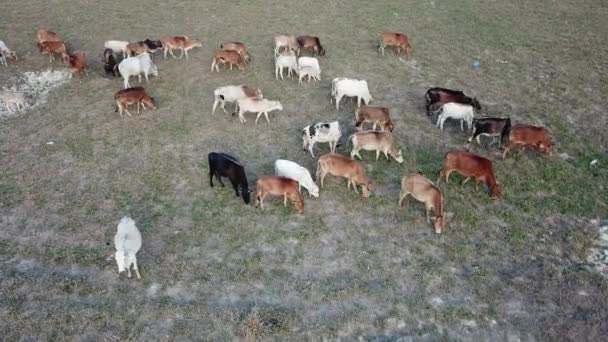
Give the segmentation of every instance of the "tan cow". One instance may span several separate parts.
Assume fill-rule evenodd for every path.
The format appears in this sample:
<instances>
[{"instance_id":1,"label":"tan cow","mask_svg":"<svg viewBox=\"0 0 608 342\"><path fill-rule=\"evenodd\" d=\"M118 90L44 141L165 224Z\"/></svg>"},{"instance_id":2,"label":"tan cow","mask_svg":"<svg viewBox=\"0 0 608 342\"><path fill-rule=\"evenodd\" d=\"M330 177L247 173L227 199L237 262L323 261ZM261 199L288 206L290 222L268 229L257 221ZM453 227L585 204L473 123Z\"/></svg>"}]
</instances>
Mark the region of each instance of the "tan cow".
<instances>
[{"instance_id":1,"label":"tan cow","mask_svg":"<svg viewBox=\"0 0 608 342\"><path fill-rule=\"evenodd\" d=\"M391 46L395 47L398 54L404 52L406 56L410 56L409 55L411 51L411 46L409 42L408 36L404 33L398 32L382 32L380 38L380 44L379 49L384 57L384 47Z\"/></svg>"},{"instance_id":2,"label":"tan cow","mask_svg":"<svg viewBox=\"0 0 608 342\"><path fill-rule=\"evenodd\" d=\"M355 117L356 121L355 126L361 130L363 123L373 123L372 130L375 130L378 125L382 131L387 130L392 132L394 128L394 124L391 120L389 113L389 109L387 107L363 105L355 110Z\"/></svg>"},{"instance_id":3,"label":"tan cow","mask_svg":"<svg viewBox=\"0 0 608 342\"><path fill-rule=\"evenodd\" d=\"M226 51L236 51L241 57L245 63L249 63L251 61L251 57L247 49L243 43L239 42L226 42L228 43L224 43L219 47L222 49Z\"/></svg>"},{"instance_id":4,"label":"tan cow","mask_svg":"<svg viewBox=\"0 0 608 342\"><path fill-rule=\"evenodd\" d=\"M376 151L376 161L379 157L381 151L385 156L389 161L389 155L399 163L403 163L402 151L398 149L394 141L392 133L388 132L370 131L363 131L361 132L357 132L351 135L349 139L352 140L353 148L350 154L351 158L357 157L362 160L362 158L359 153L360 150Z\"/></svg>"},{"instance_id":5,"label":"tan cow","mask_svg":"<svg viewBox=\"0 0 608 342\"><path fill-rule=\"evenodd\" d=\"M43 54L48 54L50 63L54 61L54 53L61 54L62 58L66 58L64 57L67 56L65 44L60 41L54 41L52 42L47 41L40 43L39 41L38 45L39 51Z\"/></svg>"},{"instance_id":6,"label":"tan cow","mask_svg":"<svg viewBox=\"0 0 608 342\"><path fill-rule=\"evenodd\" d=\"M403 207L403 203L407 196L410 195L416 200L425 203L427 223L430 223L431 219L429 215L432 209L434 215L433 216L435 233L440 234L444 230L445 222L443 208L443 197L441 192L437 186L432 182L422 175L422 173L418 172L403 177L401 181L401 190L398 205Z\"/></svg>"},{"instance_id":7,"label":"tan cow","mask_svg":"<svg viewBox=\"0 0 608 342\"><path fill-rule=\"evenodd\" d=\"M233 70L233 65L237 66L239 70L244 71L244 60L238 52L231 50L225 51L227 50L215 50L211 66L211 72L215 68L219 73L219 68L218 64L229 64L231 70Z\"/></svg>"},{"instance_id":8,"label":"tan cow","mask_svg":"<svg viewBox=\"0 0 608 342\"><path fill-rule=\"evenodd\" d=\"M365 171L363 164L358 161L350 159L341 155L329 153L319 157L317 170L316 173L317 180L320 180L321 188L323 188L325 175L330 174L339 177L343 177L347 178L347 188L350 188L352 183L354 191L358 194L357 186L361 184L363 197L369 197L370 193L373 189L372 183Z\"/></svg>"},{"instance_id":9,"label":"tan cow","mask_svg":"<svg viewBox=\"0 0 608 342\"><path fill-rule=\"evenodd\" d=\"M164 51L164 58L167 59L167 52L169 52L174 58L178 58L173 54L173 49L177 49L181 50L180 60L185 54L187 60L188 58L188 51L196 47L202 47L202 43L198 39L190 38L186 36L175 36L171 37L165 37L160 39L162 43Z\"/></svg>"},{"instance_id":10,"label":"tan cow","mask_svg":"<svg viewBox=\"0 0 608 342\"><path fill-rule=\"evenodd\" d=\"M278 176L267 176L259 178L256 182L256 197L255 206L261 205L260 206L263 211L263 202L265 197L270 194L270 195L283 196L284 200L284 206L287 207L287 199L289 198L294 204L299 214L303 214L304 206L304 201L298 189L298 182L289 178Z\"/></svg>"},{"instance_id":11,"label":"tan cow","mask_svg":"<svg viewBox=\"0 0 608 342\"><path fill-rule=\"evenodd\" d=\"M62 42L62 40L58 35L57 33L50 31L49 31L42 29L37 29L36 32L38 43L49 42Z\"/></svg>"},{"instance_id":12,"label":"tan cow","mask_svg":"<svg viewBox=\"0 0 608 342\"><path fill-rule=\"evenodd\" d=\"M137 113L140 114L140 106L147 110L146 105L153 109L157 109L154 99L148 95L142 86L130 88L119 90L115 95L115 101L121 118L123 118L123 110L131 117L131 115L128 110L128 106L133 104L137 104Z\"/></svg>"}]
</instances>

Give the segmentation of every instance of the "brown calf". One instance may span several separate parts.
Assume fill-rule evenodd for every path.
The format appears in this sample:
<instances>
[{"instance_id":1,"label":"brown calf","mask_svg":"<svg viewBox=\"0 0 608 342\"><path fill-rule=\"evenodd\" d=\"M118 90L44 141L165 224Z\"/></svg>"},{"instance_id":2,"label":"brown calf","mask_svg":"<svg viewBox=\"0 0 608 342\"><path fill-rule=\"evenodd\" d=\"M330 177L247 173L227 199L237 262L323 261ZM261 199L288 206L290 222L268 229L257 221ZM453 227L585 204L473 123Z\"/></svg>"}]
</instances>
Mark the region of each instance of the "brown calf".
<instances>
[{"instance_id":1,"label":"brown calf","mask_svg":"<svg viewBox=\"0 0 608 342\"><path fill-rule=\"evenodd\" d=\"M357 186L361 184L363 197L369 197L370 193L373 189L372 183L365 171L363 164L358 161L350 159L341 155L329 153L319 157L316 175L317 179L320 179L321 187L322 189L324 185L324 179L327 174L330 174L339 177L343 177L347 178L347 188L350 188L352 183L354 191L358 194Z\"/></svg>"},{"instance_id":2,"label":"brown calf","mask_svg":"<svg viewBox=\"0 0 608 342\"><path fill-rule=\"evenodd\" d=\"M115 99L118 111L122 119L123 117L123 109L131 118L131 115L128 110L128 106L133 104L137 104L137 113L140 114L140 106L147 110L146 105L153 109L157 109L154 99L148 95L143 87L139 86L137 87L129 88L118 91L115 95Z\"/></svg>"},{"instance_id":3,"label":"brown calf","mask_svg":"<svg viewBox=\"0 0 608 342\"><path fill-rule=\"evenodd\" d=\"M71 72L79 77L81 76L81 72L86 66L86 54L81 51L74 51L71 55L67 55L63 56L64 63L68 65L68 67Z\"/></svg>"},{"instance_id":4,"label":"brown calf","mask_svg":"<svg viewBox=\"0 0 608 342\"><path fill-rule=\"evenodd\" d=\"M368 122L373 123L372 130L375 130L377 125L379 126L382 131L387 130L392 132L394 128L394 125L391 120L389 114L389 110L387 107L363 105L355 110L355 116L356 122L355 126L360 129L362 128L362 124Z\"/></svg>"},{"instance_id":5,"label":"brown calf","mask_svg":"<svg viewBox=\"0 0 608 342\"><path fill-rule=\"evenodd\" d=\"M66 58L64 57L67 56L65 44L60 41L48 42L50 41L46 41L41 43L39 41L38 45L39 51L43 54L49 54L49 62L53 62L55 58L54 57L55 53L61 54L62 58Z\"/></svg>"},{"instance_id":6,"label":"brown calf","mask_svg":"<svg viewBox=\"0 0 608 342\"><path fill-rule=\"evenodd\" d=\"M181 50L180 60L185 54L187 60L188 58L188 51L196 47L202 47L202 43L198 39L190 38L186 36L175 36L171 37L160 38L164 49L164 58L166 59L168 51L174 58L178 58L173 54L173 49L177 49Z\"/></svg>"},{"instance_id":7,"label":"brown calf","mask_svg":"<svg viewBox=\"0 0 608 342\"><path fill-rule=\"evenodd\" d=\"M298 182L289 178L276 176L267 176L259 178L256 182L256 197L255 206L260 205L263 211L263 202L265 197L269 194L284 197L284 206L287 206L287 199L289 198L294 204L299 214L303 214L304 208L304 204L303 199L298 189Z\"/></svg>"},{"instance_id":8,"label":"brown calf","mask_svg":"<svg viewBox=\"0 0 608 342\"><path fill-rule=\"evenodd\" d=\"M411 195L415 200L425 203L427 223L430 223L429 213L432 210L434 214L434 224L435 232L438 234L442 233L445 223L443 208L443 197L441 192L437 186L436 186L419 172L417 172L403 177L401 181L401 192L400 194L399 205L403 206L402 202L406 199L407 195Z\"/></svg>"},{"instance_id":9,"label":"brown calf","mask_svg":"<svg viewBox=\"0 0 608 342\"><path fill-rule=\"evenodd\" d=\"M296 38L296 39L301 50L307 49L312 50L314 56L315 53L320 56L325 56L325 49L321 46L319 37L313 36L303 35ZM300 55L300 50L298 50L298 55Z\"/></svg>"},{"instance_id":10,"label":"brown calf","mask_svg":"<svg viewBox=\"0 0 608 342\"><path fill-rule=\"evenodd\" d=\"M549 136L549 132L545 127L526 125L513 125L510 130L507 141L504 147L503 159L505 159L510 149L515 145L520 145L524 147L531 146L539 149L550 156L552 155L552 150L553 146Z\"/></svg>"},{"instance_id":11,"label":"brown calf","mask_svg":"<svg viewBox=\"0 0 608 342\"><path fill-rule=\"evenodd\" d=\"M251 57L247 49L243 43L239 42L227 42L229 43L225 43L220 46L221 49L227 51L235 51L239 53L239 54L246 63L250 63Z\"/></svg>"},{"instance_id":12,"label":"brown calf","mask_svg":"<svg viewBox=\"0 0 608 342\"><path fill-rule=\"evenodd\" d=\"M148 46L142 41L138 41L140 42L130 42L127 46L127 50L129 55L134 56L141 54L148 51Z\"/></svg>"},{"instance_id":13,"label":"brown calf","mask_svg":"<svg viewBox=\"0 0 608 342\"><path fill-rule=\"evenodd\" d=\"M496 180L492 166L492 162L488 159L466 151L458 150L448 152L444 156L442 166L437 184L441 178L445 176L445 182L448 183L449 175L454 171L462 175L467 178L462 183L463 186L471 177L475 177L475 183L476 191L478 191L479 182L485 182L489 190L491 199L497 199L500 192L500 185Z\"/></svg>"},{"instance_id":14,"label":"brown calf","mask_svg":"<svg viewBox=\"0 0 608 342\"><path fill-rule=\"evenodd\" d=\"M237 66L240 71L244 70L244 61L241 55L237 52L233 50L215 50L213 58L211 68L211 72L215 68L219 73L219 68L218 64L230 64L230 70L234 69L233 68L233 64Z\"/></svg>"},{"instance_id":15,"label":"brown calf","mask_svg":"<svg viewBox=\"0 0 608 342\"><path fill-rule=\"evenodd\" d=\"M411 51L411 46L409 42L408 36L404 33L398 32L382 32L380 38L380 44L379 49L384 57L384 47L391 46L395 47L398 54L404 52L406 56L410 56L409 55Z\"/></svg>"},{"instance_id":16,"label":"brown calf","mask_svg":"<svg viewBox=\"0 0 608 342\"><path fill-rule=\"evenodd\" d=\"M55 32L49 31L42 29L37 29L36 32L38 43L49 42L62 42L62 40Z\"/></svg>"}]
</instances>

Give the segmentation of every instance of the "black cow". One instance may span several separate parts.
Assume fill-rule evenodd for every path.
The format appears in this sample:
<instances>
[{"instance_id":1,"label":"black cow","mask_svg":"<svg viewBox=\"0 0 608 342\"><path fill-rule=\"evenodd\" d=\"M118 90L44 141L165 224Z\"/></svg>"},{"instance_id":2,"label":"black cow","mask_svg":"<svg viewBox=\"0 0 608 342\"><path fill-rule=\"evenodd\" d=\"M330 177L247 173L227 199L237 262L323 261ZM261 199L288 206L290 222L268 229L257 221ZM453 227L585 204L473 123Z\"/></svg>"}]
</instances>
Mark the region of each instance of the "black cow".
<instances>
[{"instance_id":1,"label":"black cow","mask_svg":"<svg viewBox=\"0 0 608 342\"><path fill-rule=\"evenodd\" d=\"M425 95L427 116L431 114L431 108L436 108L446 103L453 102L470 105L476 109L481 111L481 106L477 99L466 96L462 91L449 89L445 88L435 87L427 90Z\"/></svg>"},{"instance_id":2,"label":"black cow","mask_svg":"<svg viewBox=\"0 0 608 342\"><path fill-rule=\"evenodd\" d=\"M484 117L473 118L473 134L468 140L467 147L467 151L472 140L476 138L478 144L480 144L480 136L484 135L492 137L492 141L490 144L494 143L495 137L499 137L498 143L500 148L502 147L502 143L507 139L511 128L511 122L510 118Z\"/></svg>"},{"instance_id":3,"label":"black cow","mask_svg":"<svg viewBox=\"0 0 608 342\"><path fill-rule=\"evenodd\" d=\"M227 177L231 182L237 197L239 196L239 186L240 188L240 194L246 204L250 204L250 192L248 187L248 183L243 166L239 163L237 159L227 154L212 152L208 154L209 170L210 186L213 187L213 176L215 175L220 184L225 186L220 177Z\"/></svg>"},{"instance_id":4,"label":"black cow","mask_svg":"<svg viewBox=\"0 0 608 342\"><path fill-rule=\"evenodd\" d=\"M113 77L117 76L117 73L119 77L121 75L120 74L118 70L118 65L113 53L112 49L106 49L105 48L103 57L104 69L106 73L106 76L111 73Z\"/></svg>"}]
</instances>

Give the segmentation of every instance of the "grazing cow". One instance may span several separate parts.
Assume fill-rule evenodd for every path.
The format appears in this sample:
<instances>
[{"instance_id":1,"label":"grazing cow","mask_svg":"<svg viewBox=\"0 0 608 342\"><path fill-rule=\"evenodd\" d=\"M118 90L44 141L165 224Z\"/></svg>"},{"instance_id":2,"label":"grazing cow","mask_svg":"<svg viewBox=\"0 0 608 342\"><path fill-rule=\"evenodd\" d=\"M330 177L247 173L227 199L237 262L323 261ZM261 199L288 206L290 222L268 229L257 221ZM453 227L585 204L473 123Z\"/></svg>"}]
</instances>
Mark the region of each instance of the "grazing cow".
<instances>
[{"instance_id":1,"label":"grazing cow","mask_svg":"<svg viewBox=\"0 0 608 342\"><path fill-rule=\"evenodd\" d=\"M109 40L104 43L104 47L107 49L111 49L114 53L121 53L123 58L127 58L129 50L128 49L129 42L127 41Z\"/></svg>"},{"instance_id":2,"label":"grazing cow","mask_svg":"<svg viewBox=\"0 0 608 342\"><path fill-rule=\"evenodd\" d=\"M303 129L302 140L303 138L303 148L309 150L312 157L315 158L313 151L314 143L329 143L331 153L335 153L336 147L341 135L340 125L338 121L333 122L319 122L315 124L307 126Z\"/></svg>"},{"instance_id":3,"label":"grazing cow","mask_svg":"<svg viewBox=\"0 0 608 342\"><path fill-rule=\"evenodd\" d=\"M142 86L130 88L119 90L115 95L115 101L117 106L117 110L123 119L123 110L131 117L132 116L128 110L128 106L133 104L137 104L137 113L140 114L140 106L147 111L146 105L153 109L157 108L154 98L153 98L148 95Z\"/></svg>"},{"instance_id":4,"label":"grazing cow","mask_svg":"<svg viewBox=\"0 0 608 342\"><path fill-rule=\"evenodd\" d=\"M173 58L177 58L173 53L173 49L177 49L181 50L180 60L185 54L187 60L188 58L188 51L196 47L202 47L202 43L198 39L190 38L186 36L175 36L169 37L161 38L162 45L164 49L164 58L167 59L167 52L169 52Z\"/></svg>"},{"instance_id":5,"label":"grazing cow","mask_svg":"<svg viewBox=\"0 0 608 342\"><path fill-rule=\"evenodd\" d=\"M297 37L297 41L299 46L298 54L299 56L300 51L306 49L312 50L312 53L321 56L325 56L325 49L321 46L319 38L314 36L303 35Z\"/></svg>"},{"instance_id":6,"label":"grazing cow","mask_svg":"<svg viewBox=\"0 0 608 342\"><path fill-rule=\"evenodd\" d=\"M114 238L116 252L115 253L115 258L120 274L126 270L129 278L131 278L131 267L132 265L138 279L142 279L138 270L136 255L142 245L142 239L141 234L137 228L134 221L129 217L124 217L122 218L117 227L117 231Z\"/></svg>"},{"instance_id":7,"label":"grazing cow","mask_svg":"<svg viewBox=\"0 0 608 342\"><path fill-rule=\"evenodd\" d=\"M352 141L353 147L350 155L353 160L356 155L361 161L362 159L359 153L360 150L376 151L376 162L378 159L381 151L384 154L387 160L389 155L399 163L403 162L402 154L400 149L398 149L395 143L391 132L365 131L357 132L351 135L349 139Z\"/></svg>"},{"instance_id":8,"label":"grazing cow","mask_svg":"<svg viewBox=\"0 0 608 342\"><path fill-rule=\"evenodd\" d=\"M434 214L433 218L435 233L441 234L445 225L443 206L443 198L441 190L419 172L404 176L401 181L401 192L400 192L398 205L403 207L403 203L407 196L410 195L416 200L425 203L427 223L430 223L431 219L429 215L432 210Z\"/></svg>"},{"instance_id":9,"label":"grazing cow","mask_svg":"<svg viewBox=\"0 0 608 342\"><path fill-rule=\"evenodd\" d=\"M49 31L42 29L37 29L36 31L38 43L49 42L63 42L63 41L56 32Z\"/></svg>"},{"instance_id":10,"label":"grazing cow","mask_svg":"<svg viewBox=\"0 0 608 342\"><path fill-rule=\"evenodd\" d=\"M137 75L141 84L141 74L143 73L147 82L149 82L148 75L151 74L158 77L158 70L156 66L152 61L150 55L146 52L145 52L137 56L127 58L120 62L118 69L124 80L124 89L129 87L129 77Z\"/></svg>"},{"instance_id":11,"label":"grazing cow","mask_svg":"<svg viewBox=\"0 0 608 342\"><path fill-rule=\"evenodd\" d=\"M237 100L237 105L239 109L238 115L241 123L245 123L244 113L250 112L257 113L255 124L256 124L263 113L268 123L270 123L268 115L268 112L276 110L280 111L283 110L282 104L278 101L272 101L267 99L247 98L241 98Z\"/></svg>"},{"instance_id":12,"label":"grazing cow","mask_svg":"<svg viewBox=\"0 0 608 342\"><path fill-rule=\"evenodd\" d=\"M404 52L406 56L410 56L409 55L411 51L411 46L409 42L408 36L404 33L398 32L382 32L380 38L380 42L379 49L384 57L384 49L388 46L392 46L396 48L397 54Z\"/></svg>"},{"instance_id":13,"label":"grazing cow","mask_svg":"<svg viewBox=\"0 0 608 342\"><path fill-rule=\"evenodd\" d=\"M552 155L552 151L553 145L550 138L548 129L540 126L524 125L514 125L510 130L507 141L505 144L503 155L503 159L505 159L508 153L513 146L531 147L536 148L550 156Z\"/></svg>"},{"instance_id":14,"label":"grazing cow","mask_svg":"<svg viewBox=\"0 0 608 342\"><path fill-rule=\"evenodd\" d=\"M16 53L10 49L8 47L1 39L0 42L0 64L2 64L6 66L8 65L6 60L7 56L8 58L12 58L16 60L18 59Z\"/></svg>"},{"instance_id":15,"label":"grazing cow","mask_svg":"<svg viewBox=\"0 0 608 342\"><path fill-rule=\"evenodd\" d=\"M287 48L287 51L292 51L292 50L297 53L299 49L297 41L294 35L278 35L274 37L275 46L274 53L275 57L277 57L281 51L282 48Z\"/></svg>"},{"instance_id":16,"label":"grazing cow","mask_svg":"<svg viewBox=\"0 0 608 342\"><path fill-rule=\"evenodd\" d=\"M461 130L465 131L463 125L465 121L467 125L467 129L471 129L474 116L474 111L472 105L467 105L456 103L451 102L443 105L439 108L436 126L443 130L444 122L449 118L460 120L461 126Z\"/></svg>"},{"instance_id":17,"label":"grazing cow","mask_svg":"<svg viewBox=\"0 0 608 342\"><path fill-rule=\"evenodd\" d=\"M372 130L376 130L376 126L379 126L382 131L388 130L388 131L392 132L394 128L394 124L391 120L389 113L389 109L386 107L364 105L355 110L355 118L356 122L355 125L358 129L362 129L362 124L368 122L373 123Z\"/></svg>"},{"instance_id":18,"label":"grazing cow","mask_svg":"<svg viewBox=\"0 0 608 342\"><path fill-rule=\"evenodd\" d=\"M68 65L68 69L69 69L71 73L81 78L81 73L86 67L86 53L79 51L75 51L70 55L66 55L63 57L64 63Z\"/></svg>"},{"instance_id":19,"label":"grazing cow","mask_svg":"<svg viewBox=\"0 0 608 342\"><path fill-rule=\"evenodd\" d=\"M369 92L367 81L348 78L335 78L332 80L331 95L331 100L335 99L336 103L336 109L339 109L339 103L343 96L353 97L357 97L357 106L360 107L362 100L367 106L373 99Z\"/></svg>"},{"instance_id":20,"label":"grazing cow","mask_svg":"<svg viewBox=\"0 0 608 342\"><path fill-rule=\"evenodd\" d=\"M304 56L303 57L299 57L297 60L297 64L299 68L306 67L311 67L315 69L320 75L321 71L321 70L318 59L314 57L310 57Z\"/></svg>"},{"instance_id":21,"label":"grazing cow","mask_svg":"<svg viewBox=\"0 0 608 342\"><path fill-rule=\"evenodd\" d=\"M295 55L286 54L282 54L275 58L275 78L278 80L280 74L281 80L283 80L283 69L287 67L287 77L291 77L292 69L297 75L298 69L297 59Z\"/></svg>"},{"instance_id":22,"label":"grazing cow","mask_svg":"<svg viewBox=\"0 0 608 342\"><path fill-rule=\"evenodd\" d=\"M474 107L477 110L481 110L481 106L477 99L466 96L462 91L449 89L445 88L435 87L427 90L425 95L426 107L427 115L430 115L431 111L446 103L452 102L470 105Z\"/></svg>"},{"instance_id":23,"label":"grazing cow","mask_svg":"<svg viewBox=\"0 0 608 342\"><path fill-rule=\"evenodd\" d=\"M234 157L224 153L212 152L208 154L209 172L209 178L210 186L213 187L213 177L214 175L223 188L225 186L220 177L227 177L230 181L238 198L240 190L240 195L246 204L250 204L250 191L248 187L248 183L243 165Z\"/></svg>"},{"instance_id":24,"label":"grazing cow","mask_svg":"<svg viewBox=\"0 0 608 342\"><path fill-rule=\"evenodd\" d=\"M289 178L294 180L298 182L298 190L301 190L302 186L308 190L310 196L315 197L319 197L319 188L312 179L310 173L307 169L292 161L279 159L275 161L275 173L277 176L281 176Z\"/></svg>"},{"instance_id":25,"label":"grazing cow","mask_svg":"<svg viewBox=\"0 0 608 342\"><path fill-rule=\"evenodd\" d=\"M473 118L473 132L468 141L466 149L468 150L471 143L475 138L478 144L480 144L480 136L488 136L492 137L492 141L490 145L494 142L495 138L498 137L498 144L500 149L502 145L502 142L507 139L511 126L511 122L510 118L486 117Z\"/></svg>"},{"instance_id":26,"label":"grazing cow","mask_svg":"<svg viewBox=\"0 0 608 342\"><path fill-rule=\"evenodd\" d=\"M212 111L212 115L219 103L226 114L225 105L226 102L235 102L235 112L239 111L238 110L238 100L242 98L262 99L263 95L260 89L247 86L248 85L230 85L228 86L220 87L214 90L214 101Z\"/></svg>"},{"instance_id":27,"label":"grazing cow","mask_svg":"<svg viewBox=\"0 0 608 342\"><path fill-rule=\"evenodd\" d=\"M352 183L354 191L358 194L357 186L361 184L363 197L369 197L370 193L373 189L372 183L365 171L365 169L362 163L334 153L328 153L319 157L317 170L316 173L317 180L320 180L321 188L323 188L325 175L330 174L339 177L343 177L347 178L347 187L348 189Z\"/></svg>"},{"instance_id":28,"label":"grazing cow","mask_svg":"<svg viewBox=\"0 0 608 342\"><path fill-rule=\"evenodd\" d=\"M248 51L244 44L240 42L227 42L229 43L224 43L220 45L220 48L226 51L236 51L241 57L244 61L245 63L249 63L251 60L251 56Z\"/></svg>"},{"instance_id":29,"label":"grazing cow","mask_svg":"<svg viewBox=\"0 0 608 342\"><path fill-rule=\"evenodd\" d=\"M244 71L244 60L238 52L231 50L226 51L224 50L215 50L212 61L211 68L211 72L215 68L219 73L219 68L218 64L229 64L231 70L233 70L233 65L236 65L240 71Z\"/></svg>"},{"instance_id":30,"label":"grazing cow","mask_svg":"<svg viewBox=\"0 0 608 342\"><path fill-rule=\"evenodd\" d=\"M287 199L289 198L294 204L299 214L303 214L304 206L304 201L298 189L298 182L289 178L277 176L266 176L264 177L260 177L256 182L256 197L255 206L261 205L260 206L263 211L263 201L267 195L283 196L284 200L284 206L287 207Z\"/></svg>"},{"instance_id":31,"label":"grazing cow","mask_svg":"<svg viewBox=\"0 0 608 342\"><path fill-rule=\"evenodd\" d=\"M103 58L104 68L106 75L106 76L111 73L114 78L118 72L118 65L115 58L113 51L111 48L106 48L104 51Z\"/></svg>"},{"instance_id":32,"label":"grazing cow","mask_svg":"<svg viewBox=\"0 0 608 342\"><path fill-rule=\"evenodd\" d=\"M310 82L311 79L317 81L321 80L320 73L316 68L309 66L299 66L298 70L297 72L299 76L298 79L299 84L303 84L302 80L307 77L307 82Z\"/></svg>"},{"instance_id":33,"label":"grazing cow","mask_svg":"<svg viewBox=\"0 0 608 342\"><path fill-rule=\"evenodd\" d=\"M458 150L448 152L444 156L442 166L437 184L442 177L445 177L445 182L448 183L449 175L454 171L462 175L467 178L462 183L463 186L471 177L475 177L475 183L476 191L478 191L479 182L485 182L488 188L491 199L497 199L500 193L500 184L496 179L494 173L492 163L489 159L480 156L466 151Z\"/></svg>"},{"instance_id":34,"label":"grazing cow","mask_svg":"<svg viewBox=\"0 0 608 342\"><path fill-rule=\"evenodd\" d=\"M25 107L26 103L23 93L17 93L4 93L0 94L0 100L4 105L9 113L13 113L13 112L22 110Z\"/></svg>"},{"instance_id":35,"label":"grazing cow","mask_svg":"<svg viewBox=\"0 0 608 342\"><path fill-rule=\"evenodd\" d=\"M50 63L54 61L54 53L61 54L63 60L67 54L65 44L62 42L52 41L54 42L44 41L46 42L38 43L38 46L40 53L49 55L49 61Z\"/></svg>"}]
</instances>

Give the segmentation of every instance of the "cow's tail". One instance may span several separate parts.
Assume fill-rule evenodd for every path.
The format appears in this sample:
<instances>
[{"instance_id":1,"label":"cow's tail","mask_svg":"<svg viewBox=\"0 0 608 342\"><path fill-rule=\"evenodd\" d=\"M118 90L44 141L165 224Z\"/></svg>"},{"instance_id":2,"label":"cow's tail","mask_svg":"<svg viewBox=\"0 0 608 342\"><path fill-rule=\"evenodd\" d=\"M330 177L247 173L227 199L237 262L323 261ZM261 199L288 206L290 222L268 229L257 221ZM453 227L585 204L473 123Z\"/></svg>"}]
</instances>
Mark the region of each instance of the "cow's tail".
<instances>
[{"instance_id":1,"label":"cow's tail","mask_svg":"<svg viewBox=\"0 0 608 342\"><path fill-rule=\"evenodd\" d=\"M501 145L505 146L504 145L507 140L508 141L509 136L511 128L511 121L508 117L505 125L501 133L500 141Z\"/></svg>"}]
</instances>

